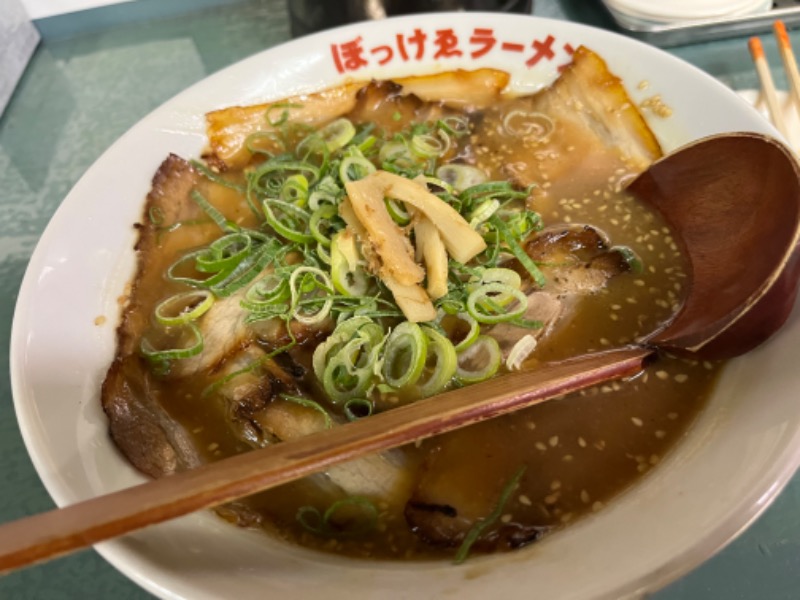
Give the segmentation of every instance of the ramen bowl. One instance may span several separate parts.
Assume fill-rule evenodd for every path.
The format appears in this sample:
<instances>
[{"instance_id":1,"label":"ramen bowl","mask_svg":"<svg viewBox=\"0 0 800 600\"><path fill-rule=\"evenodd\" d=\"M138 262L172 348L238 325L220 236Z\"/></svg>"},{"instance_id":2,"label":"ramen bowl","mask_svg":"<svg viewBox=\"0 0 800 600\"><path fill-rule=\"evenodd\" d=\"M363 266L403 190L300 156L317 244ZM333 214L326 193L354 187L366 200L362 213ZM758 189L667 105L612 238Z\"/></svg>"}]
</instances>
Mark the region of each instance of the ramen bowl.
<instances>
[{"instance_id":1,"label":"ramen bowl","mask_svg":"<svg viewBox=\"0 0 800 600\"><path fill-rule=\"evenodd\" d=\"M621 36L566 22L498 14L457 13L398 18L330 30L273 48L219 72L168 101L125 134L85 174L57 210L35 250L19 294L11 339L12 384L20 427L36 469L55 501L62 506L144 481L113 445L99 400L100 385L114 353L119 301L135 269L133 222L138 222L153 174L168 153L197 158L205 147L204 112L227 106L253 104L326 88L351 80L378 79L488 66L510 72L514 90L531 93L552 81L580 44L600 53L637 103L655 97L672 111L668 117L644 113L666 151L710 134L743 130L778 135L756 111L713 78L663 52ZM298 547L256 531L238 529L205 511L98 545L97 550L122 572L158 597L195 599L264 597L345 599L363 597L479 599L494 594L582 599L640 597L689 571L729 542L765 509L791 477L800 461L800 418L794 399L800 390L800 374L791 361L800 332L800 322L794 313L781 331L765 345L727 365L711 399L681 441L650 474L603 509L532 545L512 553L475 557L457 567L447 561L379 562L328 555Z\"/></svg>"}]
</instances>

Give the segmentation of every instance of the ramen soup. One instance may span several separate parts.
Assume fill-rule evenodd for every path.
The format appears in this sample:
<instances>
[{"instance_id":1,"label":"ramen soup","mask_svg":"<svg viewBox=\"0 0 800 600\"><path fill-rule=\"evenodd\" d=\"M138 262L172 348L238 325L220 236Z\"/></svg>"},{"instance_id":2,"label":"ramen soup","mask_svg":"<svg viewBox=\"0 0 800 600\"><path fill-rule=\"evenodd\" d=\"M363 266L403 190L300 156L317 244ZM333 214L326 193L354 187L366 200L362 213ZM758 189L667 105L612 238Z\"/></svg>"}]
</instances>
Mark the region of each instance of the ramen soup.
<instances>
[{"instance_id":1,"label":"ramen soup","mask_svg":"<svg viewBox=\"0 0 800 600\"><path fill-rule=\"evenodd\" d=\"M661 327L681 305L688 269L672 231L660 216L624 193L625 184L662 154L658 144L623 87L597 55L583 47L553 85L529 97L506 96L507 74L495 71L458 72L394 81L358 83L269 105L225 109L208 115L209 149L202 163L169 156L156 174L139 230L137 272L126 297L117 354L103 385L102 399L115 443L138 469L155 477L345 424L444 391L583 353L633 343ZM361 557L394 558L449 557L462 561L470 554L523 547L596 510L653 468L684 433L713 387L719 365L664 355L636 376L385 453L360 459L217 509L221 516L241 526L260 527L303 546Z\"/></svg>"}]
</instances>

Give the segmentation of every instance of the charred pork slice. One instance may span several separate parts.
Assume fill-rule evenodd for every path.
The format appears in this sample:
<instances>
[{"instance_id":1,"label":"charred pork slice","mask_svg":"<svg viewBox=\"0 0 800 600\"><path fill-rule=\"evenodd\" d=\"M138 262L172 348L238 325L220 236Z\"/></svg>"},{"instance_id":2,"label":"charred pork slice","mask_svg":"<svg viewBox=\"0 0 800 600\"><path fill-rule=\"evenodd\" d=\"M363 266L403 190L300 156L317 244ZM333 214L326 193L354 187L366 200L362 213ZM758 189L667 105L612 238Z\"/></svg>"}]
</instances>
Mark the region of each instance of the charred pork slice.
<instances>
[{"instance_id":1,"label":"charred pork slice","mask_svg":"<svg viewBox=\"0 0 800 600\"><path fill-rule=\"evenodd\" d=\"M498 341L505 359L521 337L527 335L533 337L537 343L556 329L565 326L578 311L581 298L596 293L605 287L610 279L629 270L630 266L620 252L612 250L606 237L593 227L586 225L551 226L534 235L526 241L526 251L540 267L547 281L544 288L532 288L529 281L528 308L524 316L525 320L538 321L543 325L537 329L527 329L511 324L501 323L492 328L490 334Z\"/></svg>"},{"instance_id":2,"label":"charred pork slice","mask_svg":"<svg viewBox=\"0 0 800 600\"><path fill-rule=\"evenodd\" d=\"M484 111L476 123L476 138L481 140L481 146L476 149L477 164L494 177L512 178L521 186L536 185L541 198L558 199L569 196L575 188L607 190L611 180L640 172L662 154L658 142L620 80L609 71L603 59L587 48L579 47L574 54L573 62L552 85L538 93L509 100Z\"/></svg>"},{"instance_id":3,"label":"charred pork slice","mask_svg":"<svg viewBox=\"0 0 800 600\"><path fill-rule=\"evenodd\" d=\"M475 445L465 447L458 435L436 439L437 450L428 454L421 467L420 474L405 510L405 517L413 531L424 540L435 545L454 546L460 544L471 527L493 511L503 483L511 477L511 473L502 473L505 464L513 464L513 457L503 457L504 448ZM627 271L630 267L621 254L609 248L608 242L600 232L590 226L565 226L545 229L528 240L525 250L541 267L549 283L542 289L533 289L529 294L529 308L525 318L541 320L544 327L533 331L507 324L496 325L490 333L499 343L506 356L523 335L534 335L538 339L565 325L577 311L582 297L598 292L610 279ZM508 523L499 523L482 537L477 547L489 550L510 549L535 541L549 528L547 524L519 511ZM496 487L476 489L471 481L491 481L496 479Z\"/></svg>"},{"instance_id":4,"label":"charred pork slice","mask_svg":"<svg viewBox=\"0 0 800 600\"><path fill-rule=\"evenodd\" d=\"M149 316L156 300L150 291L161 286L161 278L169 263L163 258L162 249L171 242L158 235L162 226L198 217L198 209L189 199L189 193L199 184L199 177L189 164L172 154L163 163L154 178L151 192L148 196L143 222L138 225L140 236L136 246L138 258L137 274L132 285L117 333L117 354L102 386L101 403L108 417L112 437L120 449L136 468L149 475L157 477L197 464L199 460L186 431L169 416L159 402L156 383L138 351L138 340L150 326Z\"/></svg>"},{"instance_id":5,"label":"charred pork slice","mask_svg":"<svg viewBox=\"0 0 800 600\"><path fill-rule=\"evenodd\" d=\"M245 341L251 334L243 328L244 311L236 305L220 301L199 325L207 337L203 352L185 365L176 367L167 376L155 374L140 352L140 339L154 326L152 317L155 306L170 294L189 289L184 285L176 283L165 285L164 276L170 265L184 253L186 248L195 248L220 235L219 227L210 221L191 196L193 190L197 190L217 205L231 221L247 225L247 218L221 187L210 184L183 159L172 154L162 163L153 180L138 229L139 237L136 244L137 266L117 332L117 353L101 389L101 403L108 417L111 435L117 445L138 469L155 477L198 464L199 459L186 432L160 401L164 379L177 378L184 374L192 375L214 366L226 356L247 345Z\"/></svg>"},{"instance_id":6,"label":"charred pork slice","mask_svg":"<svg viewBox=\"0 0 800 600\"><path fill-rule=\"evenodd\" d=\"M339 419L325 414L321 404L316 408L310 403L311 395L290 371L304 369L301 365L288 366L267 358L264 352L253 346L246 350L223 371L222 375L239 374L229 379L219 391L219 397L228 404L227 412L233 428L250 446L257 447L297 439L340 425ZM329 468L326 472L306 478L303 484L308 488L316 488L317 496L321 494L331 497L362 496L373 498L408 498L410 486L409 478L403 467L404 460L401 450L375 455L371 455ZM289 363L292 359L284 357L282 363Z\"/></svg>"}]
</instances>

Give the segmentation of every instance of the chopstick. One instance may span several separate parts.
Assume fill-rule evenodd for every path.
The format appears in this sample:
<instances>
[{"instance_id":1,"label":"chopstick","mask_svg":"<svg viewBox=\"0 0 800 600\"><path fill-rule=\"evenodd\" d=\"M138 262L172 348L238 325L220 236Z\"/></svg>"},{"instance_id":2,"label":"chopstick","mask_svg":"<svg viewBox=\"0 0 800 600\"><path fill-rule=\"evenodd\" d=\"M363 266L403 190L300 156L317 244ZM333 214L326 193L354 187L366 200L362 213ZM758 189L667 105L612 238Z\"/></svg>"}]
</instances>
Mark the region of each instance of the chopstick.
<instances>
[{"instance_id":1,"label":"chopstick","mask_svg":"<svg viewBox=\"0 0 800 600\"><path fill-rule=\"evenodd\" d=\"M800 117L800 74L797 63L785 25L782 21L778 20L773 24L773 29L778 43L778 47L783 61L785 71L790 84L793 102L796 110Z\"/></svg>"},{"instance_id":2,"label":"chopstick","mask_svg":"<svg viewBox=\"0 0 800 600\"><path fill-rule=\"evenodd\" d=\"M535 370L517 372L449 392L301 438L284 442L221 460L190 470L65 507L0 525L0 574L65 554L102 541L289 482L334 465L369 454L386 450L523 408L605 381L632 375L641 370L644 360L654 352L653 348L631 347L586 355L567 361L545 365Z\"/></svg>"},{"instance_id":3,"label":"chopstick","mask_svg":"<svg viewBox=\"0 0 800 600\"><path fill-rule=\"evenodd\" d=\"M762 90L772 122L781 134L788 139L788 130L785 124L781 110L778 102L775 85L771 75L769 65L766 59L761 41L758 37L751 37L748 44L761 85Z\"/></svg>"}]
</instances>

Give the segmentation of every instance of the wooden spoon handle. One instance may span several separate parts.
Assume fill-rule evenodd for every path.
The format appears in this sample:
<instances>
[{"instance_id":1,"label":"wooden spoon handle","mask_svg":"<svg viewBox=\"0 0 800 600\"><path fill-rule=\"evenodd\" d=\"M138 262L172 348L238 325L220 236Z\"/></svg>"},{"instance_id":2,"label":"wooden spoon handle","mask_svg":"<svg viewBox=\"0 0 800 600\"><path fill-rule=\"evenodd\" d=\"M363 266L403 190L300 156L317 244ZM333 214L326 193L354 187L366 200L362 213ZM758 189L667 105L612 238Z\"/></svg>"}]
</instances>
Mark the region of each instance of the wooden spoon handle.
<instances>
[{"instance_id":1,"label":"wooden spoon handle","mask_svg":"<svg viewBox=\"0 0 800 600\"><path fill-rule=\"evenodd\" d=\"M636 347L587 355L568 361L545 365L535 370L510 374L479 384L455 390L302 438L242 454L174 475L9 523L0 526L0 573L58 556L138 529L220 504L297 479L335 464L392 448L529 406L605 381L631 375L639 371L651 350Z\"/></svg>"}]
</instances>

